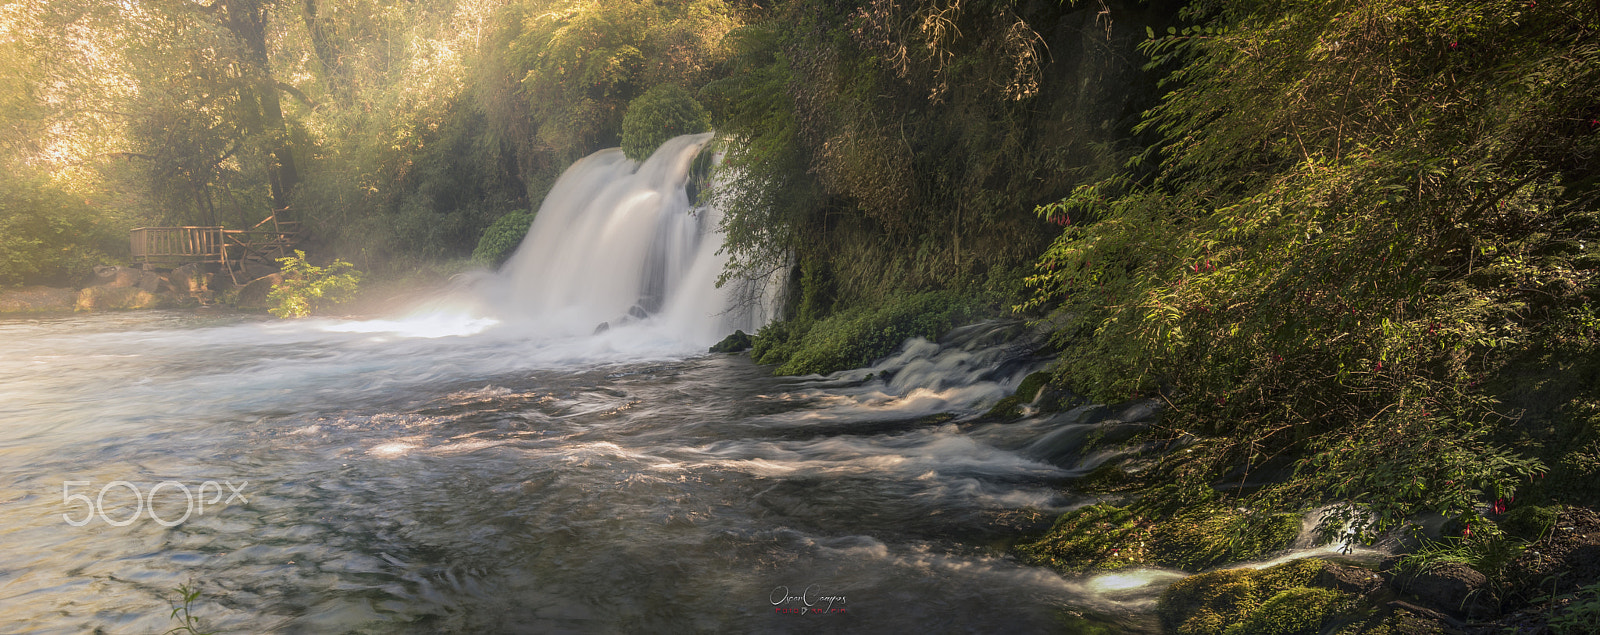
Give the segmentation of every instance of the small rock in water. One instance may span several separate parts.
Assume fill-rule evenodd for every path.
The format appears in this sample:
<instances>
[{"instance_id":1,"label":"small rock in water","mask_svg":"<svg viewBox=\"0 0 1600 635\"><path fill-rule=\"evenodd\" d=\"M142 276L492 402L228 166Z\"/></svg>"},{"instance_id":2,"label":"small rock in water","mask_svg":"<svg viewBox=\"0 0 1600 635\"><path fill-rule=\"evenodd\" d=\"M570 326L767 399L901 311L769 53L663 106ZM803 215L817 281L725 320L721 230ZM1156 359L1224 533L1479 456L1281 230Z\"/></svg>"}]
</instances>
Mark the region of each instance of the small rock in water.
<instances>
[{"instance_id":1,"label":"small rock in water","mask_svg":"<svg viewBox=\"0 0 1600 635\"><path fill-rule=\"evenodd\" d=\"M610 326L609 322L601 322L595 329L593 332L593 335L597 335L605 332L609 330Z\"/></svg>"},{"instance_id":2,"label":"small rock in water","mask_svg":"<svg viewBox=\"0 0 1600 635\"><path fill-rule=\"evenodd\" d=\"M720 342L709 349L712 353L734 353L743 351L752 348L752 341L750 336L741 330L736 330L734 333L728 336Z\"/></svg>"}]
</instances>

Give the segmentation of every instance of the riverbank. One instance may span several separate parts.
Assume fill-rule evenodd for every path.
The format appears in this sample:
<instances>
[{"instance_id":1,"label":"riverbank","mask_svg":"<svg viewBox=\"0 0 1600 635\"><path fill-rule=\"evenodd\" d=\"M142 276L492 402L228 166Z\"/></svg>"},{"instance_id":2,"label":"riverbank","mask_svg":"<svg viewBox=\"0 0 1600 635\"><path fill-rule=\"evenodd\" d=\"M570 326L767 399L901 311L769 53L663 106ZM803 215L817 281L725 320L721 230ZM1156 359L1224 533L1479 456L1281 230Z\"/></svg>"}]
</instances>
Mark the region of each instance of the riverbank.
<instances>
[{"instance_id":1,"label":"riverbank","mask_svg":"<svg viewBox=\"0 0 1600 635\"><path fill-rule=\"evenodd\" d=\"M1096 578L1125 571L1131 581L1152 568L1192 573L1162 592L1156 608L1164 632L1191 635L1336 633L1340 635L1538 633L1600 633L1600 515L1588 507L1500 499L1467 524L1439 519L1383 535L1378 550L1316 538L1319 521L1327 518L1337 530L1339 516L1325 508L1310 516L1250 495L1293 477L1291 473L1265 474L1243 488L1222 483L1185 503L1175 496L1173 475L1186 465L1211 459L1220 439L1165 439L1159 422L1120 442L1102 443L1102 451L1120 454L1071 481L1064 490L1106 501L1062 514L1046 532L1020 535L1009 551L1019 560L1075 578ZM1021 410L1001 417L1018 422L1053 416L1070 392L1031 380L1001 403ZM1532 487L1525 499L1549 501L1547 488Z\"/></svg>"}]
</instances>

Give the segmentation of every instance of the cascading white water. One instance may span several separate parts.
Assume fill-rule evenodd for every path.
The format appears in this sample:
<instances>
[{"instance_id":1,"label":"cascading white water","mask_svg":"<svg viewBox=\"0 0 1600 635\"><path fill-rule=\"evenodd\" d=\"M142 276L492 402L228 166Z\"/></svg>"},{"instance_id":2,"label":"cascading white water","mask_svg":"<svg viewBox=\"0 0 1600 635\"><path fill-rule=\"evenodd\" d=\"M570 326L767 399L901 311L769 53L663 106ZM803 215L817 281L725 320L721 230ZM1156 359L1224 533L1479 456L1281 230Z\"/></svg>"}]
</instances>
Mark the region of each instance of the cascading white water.
<instances>
[{"instance_id":1,"label":"cascading white water","mask_svg":"<svg viewBox=\"0 0 1600 635\"><path fill-rule=\"evenodd\" d=\"M594 333L602 323L607 329L637 323L679 340L703 347L738 329L752 331L771 318L764 303L743 302L733 283L719 289L715 284L726 263L719 231L720 211L714 206L693 206L686 190L695 158L713 137L707 133L674 137L641 164L627 159L619 149L603 150L576 162L562 175L545 198L524 241L500 271L493 301L504 319L532 322L546 336L576 336Z\"/></svg>"}]
</instances>

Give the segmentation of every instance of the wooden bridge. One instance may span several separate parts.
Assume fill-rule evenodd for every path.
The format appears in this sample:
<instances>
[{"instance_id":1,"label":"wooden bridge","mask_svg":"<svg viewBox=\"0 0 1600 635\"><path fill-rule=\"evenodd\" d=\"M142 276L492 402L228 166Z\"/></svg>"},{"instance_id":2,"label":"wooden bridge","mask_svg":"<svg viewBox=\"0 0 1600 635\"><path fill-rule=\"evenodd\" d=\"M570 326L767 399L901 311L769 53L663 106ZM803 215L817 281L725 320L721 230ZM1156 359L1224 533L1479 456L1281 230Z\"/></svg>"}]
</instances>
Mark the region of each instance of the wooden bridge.
<instances>
[{"instance_id":1,"label":"wooden bridge","mask_svg":"<svg viewBox=\"0 0 1600 635\"><path fill-rule=\"evenodd\" d=\"M130 233L131 248L134 259L147 266L179 266L190 263L215 263L221 265L237 283L249 281L239 279L247 263L257 263L272 267L277 267L276 259L292 255L294 246L302 234L298 222L277 220L275 216L270 216L249 230L232 230L216 226L151 227L133 229Z\"/></svg>"}]
</instances>

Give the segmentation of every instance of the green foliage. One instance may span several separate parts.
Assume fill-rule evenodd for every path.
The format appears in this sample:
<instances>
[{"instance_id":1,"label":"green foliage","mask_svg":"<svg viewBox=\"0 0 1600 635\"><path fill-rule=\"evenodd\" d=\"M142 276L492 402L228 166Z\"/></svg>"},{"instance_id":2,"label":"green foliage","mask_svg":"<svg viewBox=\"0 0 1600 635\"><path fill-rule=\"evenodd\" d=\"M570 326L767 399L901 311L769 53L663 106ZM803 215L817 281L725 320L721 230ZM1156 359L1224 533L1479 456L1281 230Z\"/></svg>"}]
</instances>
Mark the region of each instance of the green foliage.
<instances>
[{"instance_id":1,"label":"green foliage","mask_svg":"<svg viewBox=\"0 0 1600 635\"><path fill-rule=\"evenodd\" d=\"M863 366L894 352L907 340L914 337L936 339L944 332L970 318L980 306L975 300L954 292L941 291L902 295L877 306L859 306L816 321L794 321L766 326L756 335L752 356L758 363L779 365L774 372L782 375L822 374Z\"/></svg>"},{"instance_id":2,"label":"green foliage","mask_svg":"<svg viewBox=\"0 0 1600 635\"><path fill-rule=\"evenodd\" d=\"M182 623L162 635L213 635L214 631L203 631L200 618L192 615L192 604L201 597L198 587L186 584L178 587L177 591L179 598L174 602L169 619L178 620Z\"/></svg>"},{"instance_id":3,"label":"green foliage","mask_svg":"<svg viewBox=\"0 0 1600 635\"><path fill-rule=\"evenodd\" d=\"M509 211L484 230L473 253L473 259L484 264L497 267L505 262L522 242L534 219L534 214L524 209Z\"/></svg>"},{"instance_id":4,"label":"green foliage","mask_svg":"<svg viewBox=\"0 0 1600 635\"><path fill-rule=\"evenodd\" d=\"M1120 54L1048 57L1045 51L1123 49L1127 40L1106 41L1077 27L1087 15L1069 3L1020 4L1006 0L957 3L876 3L847 6L810 2L781 3L732 35L732 73L699 91L720 134L730 141L723 171L736 180L720 193L730 262L728 278L756 279L795 260L842 305L875 304L906 290L974 287L1037 256L1051 227L1025 212L1114 167L1127 150L1115 141L1140 106L1153 96L1153 84Z\"/></svg>"},{"instance_id":5,"label":"green foliage","mask_svg":"<svg viewBox=\"0 0 1600 635\"><path fill-rule=\"evenodd\" d=\"M1550 619L1549 624L1551 631L1557 635L1579 635L1600 632L1600 584L1590 584L1574 593L1553 599L1568 601L1562 610Z\"/></svg>"},{"instance_id":6,"label":"green foliage","mask_svg":"<svg viewBox=\"0 0 1600 635\"><path fill-rule=\"evenodd\" d=\"M7 175L0 178L0 287L33 284L72 286L83 282L92 276L94 266L107 263L110 253L127 252L127 238L118 230L123 230L68 193L42 179Z\"/></svg>"},{"instance_id":7,"label":"green foliage","mask_svg":"<svg viewBox=\"0 0 1600 635\"><path fill-rule=\"evenodd\" d=\"M1465 535L1459 538L1446 538L1440 541L1428 541L1421 547L1402 557L1396 567L1401 571L1420 573L1448 564L1463 565L1483 574L1492 585L1500 586L1507 583L1507 573L1510 566L1529 546L1528 542L1505 533L1492 523L1483 522L1470 525Z\"/></svg>"},{"instance_id":8,"label":"green foliage","mask_svg":"<svg viewBox=\"0 0 1600 635\"><path fill-rule=\"evenodd\" d=\"M298 318L307 317L313 312L353 299L363 274L355 269L351 263L337 259L325 267L319 267L306 262L304 252L296 250L295 255L278 259L282 269L283 280L268 293L269 313L280 318Z\"/></svg>"},{"instance_id":9,"label":"green foliage","mask_svg":"<svg viewBox=\"0 0 1600 635\"><path fill-rule=\"evenodd\" d=\"M1199 459L1184 458L1186 496L1228 472L1295 466L1295 478L1255 494L1265 501L1350 501L1336 521L1353 520L1364 537L1426 509L1472 521L1476 505L1511 495L1545 468L1522 434L1535 431L1501 400L1516 390L1489 380L1533 368L1541 355L1574 360L1594 329L1588 323L1600 261L1583 241L1600 226L1596 183L1600 137L1589 113L1600 98L1600 44L1587 34L1595 9L1585 2L1421 2L1331 3L1286 0L1210 11L1198 2L1188 12L1195 25L1143 45L1170 92L1138 128L1160 139L1152 151L1135 157L1124 174L1102 180L1038 210L1041 217L1070 223L1038 262L1029 309L1053 308L1064 321L1057 379L1099 399L1115 400L1158 389L1180 397L1163 422L1167 435L1188 432L1216 439ZM1578 386L1554 399L1559 403L1594 388Z\"/></svg>"},{"instance_id":10,"label":"green foliage","mask_svg":"<svg viewBox=\"0 0 1600 635\"><path fill-rule=\"evenodd\" d=\"M644 161L664 142L677 136L710 131L709 115L703 106L684 88L675 84L662 84L651 88L629 103L622 123L621 147L627 157L636 161Z\"/></svg>"},{"instance_id":11,"label":"green foliage","mask_svg":"<svg viewBox=\"0 0 1600 635\"><path fill-rule=\"evenodd\" d=\"M1525 541L1538 541L1549 535L1554 528L1559 516L1559 509L1555 507L1545 507L1530 505L1525 505L1513 509L1506 513L1497 524L1508 535Z\"/></svg>"}]
</instances>

